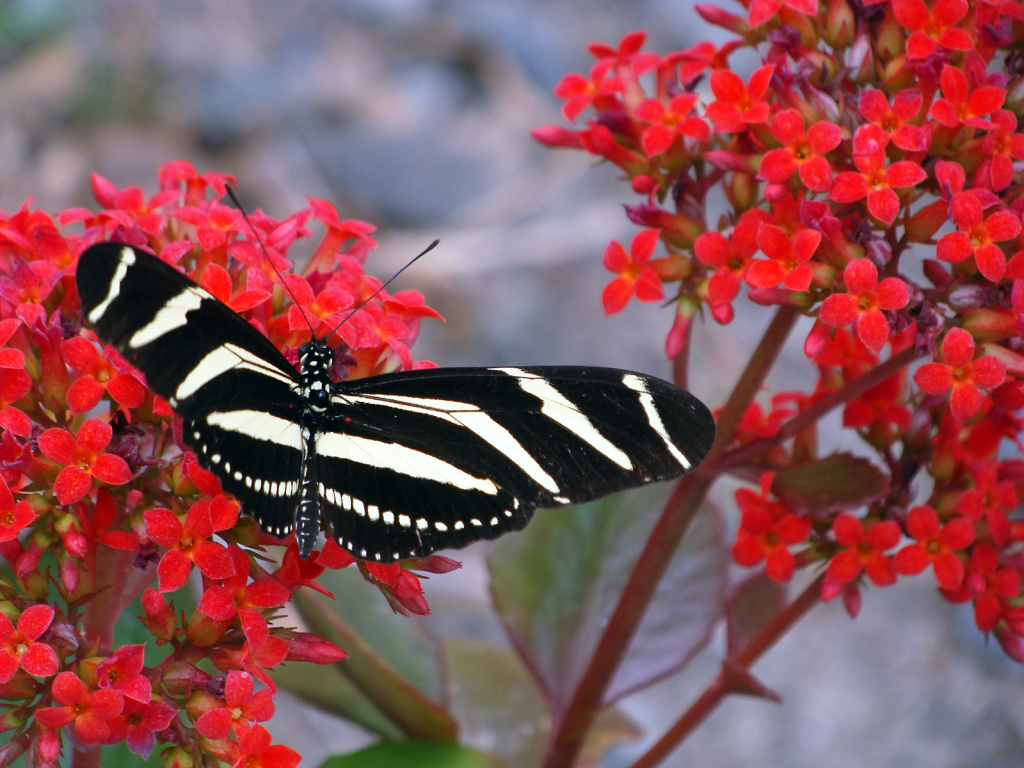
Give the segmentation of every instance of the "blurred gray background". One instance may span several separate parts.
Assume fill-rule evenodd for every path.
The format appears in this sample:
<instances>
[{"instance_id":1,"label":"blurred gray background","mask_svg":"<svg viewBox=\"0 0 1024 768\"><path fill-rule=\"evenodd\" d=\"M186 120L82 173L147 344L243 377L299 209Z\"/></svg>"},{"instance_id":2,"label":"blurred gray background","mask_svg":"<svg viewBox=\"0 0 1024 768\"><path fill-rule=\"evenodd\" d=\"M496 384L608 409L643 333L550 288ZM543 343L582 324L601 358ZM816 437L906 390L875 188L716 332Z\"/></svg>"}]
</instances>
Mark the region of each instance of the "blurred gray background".
<instances>
[{"instance_id":1,"label":"blurred gray background","mask_svg":"<svg viewBox=\"0 0 1024 768\"><path fill-rule=\"evenodd\" d=\"M344 218L362 218L378 226L379 247L366 269L384 279L436 236L442 246L400 278L395 289L418 288L449 322L426 322L414 355L445 365L565 363L611 365L668 376L662 341L672 321L671 309L635 305L605 321L598 296L610 276L600 265L601 250L612 237L627 242L634 232L620 205L638 202L615 168L598 166L589 155L540 148L528 136L529 129L562 121L551 87L568 71L587 72L592 61L584 46L591 40L615 42L630 29L651 29L648 48L663 53L720 35L701 21L689 0L310 0L295 2L224 0L117 1L26 0L0 2L0 208L13 212L31 195L47 211L92 203L87 176L93 169L121 187L136 183L152 195L160 162L185 157L201 170L234 173L244 205L282 217L305 205L305 195L330 198ZM927 574L885 590L866 590L862 616L852 622L837 603L819 607L753 670L785 700L780 706L746 698L728 701L665 765L724 768L1024 766L1024 699L1021 669L977 633L967 606L952 607L938 597ZM691 388L717 408L768 317L767 311L740 303L733 326L698 326ZM611 752L605 766L626 766L678 716L715 673L723 648L718 641L681 675L627 701L624 708L647 730L645 741ZM367 736L280 695L272 732L316 764L324 755L369 743ZM467 601L483 616L487 598L481 544L459 554L467 568L426 582L434 627L482 632L464 619ZM774 390L812 385L811 371L801 353L803 327L770 382ZM717 497L730 505L731 488L721 487ZM735 57L735 65L749 69L755 59Z\"/></svg>"}]
</instances>

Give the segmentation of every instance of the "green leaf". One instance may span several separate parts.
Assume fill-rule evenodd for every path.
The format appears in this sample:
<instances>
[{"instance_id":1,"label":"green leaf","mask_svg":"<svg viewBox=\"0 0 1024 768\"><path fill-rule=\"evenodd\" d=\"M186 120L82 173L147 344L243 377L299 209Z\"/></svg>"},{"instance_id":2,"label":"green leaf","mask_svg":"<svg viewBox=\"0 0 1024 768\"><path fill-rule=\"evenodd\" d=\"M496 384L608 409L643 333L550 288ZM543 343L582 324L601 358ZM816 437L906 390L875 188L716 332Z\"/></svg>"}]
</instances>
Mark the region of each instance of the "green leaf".
<instances>
[{"instance_id":1,"label":"green leaf","mask_svg":"<svg viewBox=\"0 0 1024 768\"><path fill-rule=\"evenodd\" d=\"M856 508L887 494L889 490L889 483L885 475L866 459L846 453L837 453L815 461L776 469L771 491L798 512L808 512L821 516L835 510Z\"/></svg>"},{"instance_id":2,"label":"green leaf","mask_svg":"<svg viewBox=\"0 0 1024 768\"><path fill-rule=\"evenodd\" d=\"M164 745L157 743L147 761L131 752L125 742L102 747L102 760L101 765L105 768L157 768L163 765L163 760L161 756L161 749Z\"/></svg>"},{"instance_id":3,"label":"green leaf","mask_svg":"<svg viewBox=\"0 0 1024 768\"><path fill-rule=\"evenodd\" d=\"M444 649L452 702L452 713L459 723L461 742L484 748L518 768L530 768L541 765L551 725L550 710L543 694L520 660L512 651L473 640L452 639L445 642Z\"/></svg>"},{"instance_id":4,"label":"green leaf","mask_svg":"<svg viewBox=\"0 0 1024 768\"><path fill-rule=\"evenodd\" d=\"M322 581L339 597L335 602L305 591L297 594L294 603L306 623L313 632L344 649L350 656L334 665L334 670L346 678L348 684L342 687L306 672L292 673L287 668L274 677L292 692L314 701L385 736L393 736L395 728L406 737L436 740L455 740L457 733L456 723L438 703L442 694L437 646L421 632L418 622L394 614L380 595L354 571L328 573Z\"/></svg>"},{"instance_id":5,"label":"green leaf","mask_svg":"<svg viewBox=\"0 0 1024 768\"><path fill-rule=\"evenodd\" d=\"M419 741L401 741L381 743L347 755L332 757L321 764L321 768L381 768L385 766L401 766L401 768L502 768L502 764L496 758L462 745L445 742Z\"/></svg>"},{"instance_id":6,"label":"green leaf","mask_svg":"<svg viewBox=\"0 0 1024 768\"><path fill-rule=\"evenodd\" d=\"M319 665L308 663L289 663L272 670L270 674L277 685L324 710L335 714L387 739L400 739L404 737L402 730L377 707L339 668L345 661L333 665Z\"/></svg>"},{"instance_id":7,"label":"green leaf","mask_svg":"<svg viewBox=\"0 0 1024 768\"><path fill-rule=\"evenodd\" d=\"M769 578L763 572L745 579L733 592L727 600L728 645L730 657L741 649L755 636L786 606L786 586Z\"/></svg>"},{"instance_id":8,"label":"green leaf","mask_svg":"<svg viewBox=\"0 0 1024 768\"><path fill-rule=\"evenodd\" d=\"M540 511L524 533L498 541L488 559L495 604L520 651L558 713L564 710L589 662L625 583L672 488L668 483L616 495L574 508ZM681 668L707 641L711 629L721 613L728 558L718 511L707 506L694 520L655 595L647 613L607 694L607 703L646 686Z\"/></svg>"},{"instance_id":9,"label":"green leaf","mask_svg":"<svg viewBox=\"0 0 1024 768\"><path fill-rule=\"evenodd\" d=\"M537 768L542 765L550 734L551 722L550 708L542 692L520 658L512 650L473 640L451 639L444 646L452 702L451 709L459 724L462 743L482 749L499 757L507 764L516 768ZM610 747L637 739L641 735L638 726L617 708L608 708L600 714L588 735L579 761L580 765L597 765Z\"/></svg>"}]
</instances>

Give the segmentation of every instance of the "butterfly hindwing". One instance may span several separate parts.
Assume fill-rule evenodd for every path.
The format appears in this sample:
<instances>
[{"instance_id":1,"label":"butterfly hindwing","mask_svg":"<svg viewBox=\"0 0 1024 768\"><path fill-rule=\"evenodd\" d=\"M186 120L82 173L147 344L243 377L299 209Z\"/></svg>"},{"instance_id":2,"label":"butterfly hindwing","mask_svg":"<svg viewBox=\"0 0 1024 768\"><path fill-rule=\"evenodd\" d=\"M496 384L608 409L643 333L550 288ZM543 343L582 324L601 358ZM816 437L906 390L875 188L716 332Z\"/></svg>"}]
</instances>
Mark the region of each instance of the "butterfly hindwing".
<instances>
[{"instance_id":1,"label":"butterfly hindwing","mask_svg":"<svg viewBox=\"0 0 1024 768\"><path fill-rule=\"evenodd\" d=\"M714 424L706 408L684 390L640 374L602 368L548 367L491 369L434 369L395 373L335 385L330 423L317 442L327 519L343 547L367 558L421 555L440 547L457 547L479 538L491 538L526 525L535 507L578 503L648 482L673 478L692 468L709 449L714 436Z\"/></svg>"}]
</instances>

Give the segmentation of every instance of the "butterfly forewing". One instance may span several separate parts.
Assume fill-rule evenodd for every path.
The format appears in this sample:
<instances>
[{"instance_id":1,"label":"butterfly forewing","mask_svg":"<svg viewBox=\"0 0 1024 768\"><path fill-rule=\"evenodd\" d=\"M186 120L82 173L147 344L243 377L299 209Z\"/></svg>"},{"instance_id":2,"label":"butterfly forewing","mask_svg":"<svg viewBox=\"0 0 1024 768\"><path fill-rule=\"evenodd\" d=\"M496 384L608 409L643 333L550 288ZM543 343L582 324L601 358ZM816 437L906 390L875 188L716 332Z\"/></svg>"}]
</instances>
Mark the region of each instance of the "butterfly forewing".
<instances>
[{"instance_id":1,"label":"butterfly forewing","mask_svg":"<svg viewBox=\"0 0 1024 768\"><path fill-rule=\"evenodd\" d=\"M183 439L266 532L282 537L295 529L297 519L312 521L299 527L299 549L305 557L315 543L316 515L321 513L329 531L347 551L362 559L390 561L494 537L525 526L536 507L577 503L645 483L677 477L697 465L714 442L714 422L706 407L684 390L645 375L608 369L571 367L435 369L403 372L332 384L322 370L297 372L269 340L235 312L161 260L125 245L101 244L88 249L80 258L77 280L85 317L103 341L114 344L183 418ZM329 386L331 394L325 410L314 397ZM310 491L300 500L303 484Z\"/></svg>"},{"instance_id":2,"label":"butterfly forewing","mask_svg":"<svg viewBox=\"0 0 1024 768\"><path fill-rule=\"evenodd\" d=\"M210 411L219 392L229 401L249 385L259 390L252 393L256 400L294 401L298 378L294 368L274 345L238 314L169 265L151 255L125 245L103 242L84 251L77 266L77 283L85 317L103 341L115 345L124 357L144 373L151 389L172 404L181 417L189 416L194 403L200 413ZM225 380L219 372L232 374ZM201 387L209 385L198 398Z\"/></svg>"}]
</instances>

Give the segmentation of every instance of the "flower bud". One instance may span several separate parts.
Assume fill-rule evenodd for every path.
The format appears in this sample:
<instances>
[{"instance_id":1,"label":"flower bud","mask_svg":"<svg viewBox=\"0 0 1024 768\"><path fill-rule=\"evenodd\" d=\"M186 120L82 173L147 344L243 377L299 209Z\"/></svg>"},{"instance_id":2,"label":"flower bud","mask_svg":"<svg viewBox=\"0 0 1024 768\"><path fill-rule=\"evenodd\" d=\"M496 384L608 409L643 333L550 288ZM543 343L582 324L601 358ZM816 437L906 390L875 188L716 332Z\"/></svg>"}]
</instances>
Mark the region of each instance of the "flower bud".
<instances>
[{"instance_id":1,"label":"flower bud","mask_svg":"<svg viewBox=\"0 0 1024 768\"><path fill-rule=\"evenodd\" d=\"M699 235L703 233L703 227L698 221L682 214L673 214L652 205L640 205L636 206L624 205L627 217L638 226L662 229L662 237L666 243L681 250L689 250Z\"/></svg>"},{"instance_id":2,"label":"flower bud","mask_svg":"<svg viewBox=\"0 0 1024 768\"><path fill-rule=\"evenodd\" d=\"M964 315L963 326L978 342L994 342L1016 337L1020 334L1020 329L1015 315L1012 310L1006 308L986 307L978 307L969 311Z\"/></svg>"},{"instance_id":3,"label":"flower bud","mask_svg":"<svg viewBox=\"0 0 1024 768\"><path fill-rule=\"evenodd\" d=\"M347 653L337 646L311 633L296 632L284 640L288 643L287 661L302 661L320 664L330 664L347 657Z\"/></svg>"},{"instance_id":4,"label":"flower bud","mask_svg":"<svg viewBox=\"0 0 1024 768\"><path fill-rule=\"evenodd\" d=\"M747 210L757 203L759 185L754 174L737 172L731 175L724 187L728 200L738 213Z\"/></svg>"},{"instance_id":5,"label":"flower bud","mask_svg":"<svg viewBox=\"0 0 1024 768\"><path fill-rule=\"evenodd\" d=\"M709 23L721 27L738 35L744 36L748 34L747 20L743 18L727 12L716 5L705 4L695 5L695 9L702 18Z\"/></svg>"},{"instance_id":6,"label":"flower bud","mask_svg":"<svg viewBox=\"0 0 1024 768\"><path fill-rule=\"evenodd\" d=\"M894 10L890 4L886 4L884 17L877 31L875 51L881 61L888 62L904 52L905 42L904 30L901 24L897 21Z\"/></svg>"},{"instance_id":7,"label":"flower bud","mask_svg":"<svg viewBox=\"0 0 1024 768\"><path fill-rule=\"evenodd\" d=\"M163 762L163 768L194 768L194 760L189 752L184 747L176 747L168 752Z\"/></svg>"},{"instance_id":8,"label":"flower bud","mask_svg":"<svg viewBox=\"0 0 1024 768\"><path fill-rule=\"evenodd\" d=\"M984 356L991 356L1002 362L1005 367L1006 373L1019 377L1024 376L1024 356L1012 351L1004 346L987 342L980 345L980 352L979 357Z\"/></svg>"},{"instance_id":9,"label":"flower bud","mask_svg":"<svg viewBox=\"0 0 1024 768\"><path fill-rule=\"evenodd\" d=\"M27 719L23 710L19 709L11 709L0 715L0 733L16 728L20 727L26 723Z\"/></svg>"},{"instance_id":10,"label":"flower bud","mask_svg":"<svg viewBox=\"0 0 1024 768\"><path fill-rule=\"evenodd\" d=\"M176 617L167 604L165 597L155 589L147 589L140 600L146 617L142 620L149 632L159 641L169 642L173 637L177 626Z\"/></svg>"},{"instance_id":11,"label":"flower bud","mask_svg":"<svg viewBox=\"0 0 1024 768\"><path fill-rule=\"evenodd\" d=\"M65 549L73 556L77 558L83 558L88 550L88 541L83 533L81 523L75 514L69 513L59 517L54 524L54 528L60 536L63 541Z\"/></svg>"},{"instance_id":12,"label":"flower bud","mask_svg":"<svg viewBox=\"0 0 1024 768\"><path fill-rule=\"evenodd\" d=\"M1019 119L1024 117L1024 76L1019 76L1011 80L1008 86L1008 91L1002 108L1012 111Z\"/></svg>"},{"instance_id":13,"label":"flower bud","mask_svg":"<svg viewBox=\"0 0 1024 768\"><path fill-rule=\"evenodd\" d=\"M910 240L918 242L928 242L948 219L948 204L944 201L938 200L923 208L914 215L907 224L905 231Z\"/></svg>"},{"instance_id":14,"label":"flower bud","mask_svg":"<svg viewBox=\"0 0 1024 768\"><path fill-rule=\"evenodd\" d=\"M548 147L563 148L582 149L582 145L579 137L579 132L567 130L558 126L545 126L531 131L531 136L540 143Z\"/></svg>"},{"instance_id":15,"label":"flower bud","mask_svg":"<svg viewBox=\"0 0 1024 768\"><path fill-rule=\"evenodd\" d=\"M191 664L183 661L176 661L171 664L163 674L162 681L167 693L175 697L186 696L190 695L192 691L203 686L211 679L210 675Z\"/></svg>"},{"instance_id":16,"label":"flower bud","mask_svg":"<svg viewBox=\"0 0 1024 768\"><path fill-rule=\"evenodd\" d=\"M61 586L65 589L65 594L70 597L75 595L80 584L80 577L79 560L71 555L67 550L61 550L58 559Z\"/></svg>"},{"instance_id":17,"label":"flower bud","mask_svg":"<svg viewBox=\"0 0 1024 768\"><path fill-rule=\"evenodd\" d=\"M882 75L882 87L889 92L894 92L915 86L916 81L915 69L909 65L906 54L900 54L885 65Z\"/></svg>"},{"instance_id":18,"label":"flower bud","mask_svg":"<svg viewBox=\"0 0 1024 768\"><path fill-rule=\"evenodd\" d=\"M849 57L849 64L851 72L851 79L858 85L866 85L873 82L875 77L875 59L871 49L869 36L865 33L861 33L856 38L850 50Z\"/></svg>"},{"instance_id":19,"label":"flower bud","mask_svg":"<svg viewBox=\"0 0 1024 768\"><path fill-rule=\"evenodd\" d=\"M824 38L832 48L844 48L850 46L853 42L856 25L856 21L852 10L846 0L828 0L826 10Z\"/></svg>"}]
</instances>

